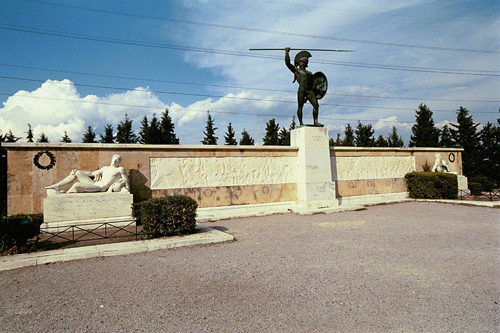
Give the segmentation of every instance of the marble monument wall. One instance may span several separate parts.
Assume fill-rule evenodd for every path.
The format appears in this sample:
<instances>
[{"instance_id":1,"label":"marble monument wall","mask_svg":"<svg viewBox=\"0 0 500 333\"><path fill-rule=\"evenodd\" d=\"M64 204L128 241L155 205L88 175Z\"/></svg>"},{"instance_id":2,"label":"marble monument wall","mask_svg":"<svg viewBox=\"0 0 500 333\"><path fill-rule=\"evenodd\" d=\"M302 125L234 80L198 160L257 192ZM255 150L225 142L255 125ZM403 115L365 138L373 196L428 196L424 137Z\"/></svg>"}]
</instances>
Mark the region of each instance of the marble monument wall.
<instances>
[{"instance_id":1,"label":"marble monument wall","mask_svg":"<svg viewBox=\"0 0 500 333\"><path fill-rule=\"evenodd\" d=\"M213 207L238 205L296 202L300 199L303 180L298 147L242 146L204 146L117 144L7 143L2 145L7 149L7 214L43 213L43 203L48 194L45 187L62 179L74 169L95 170L108 164L113 154L120 154L123 158L122 166L127 170L131 185L131 191L135 201L147 198L178 194L188 195L198 201L200 207ZM461 149L405 148L371 148L335 147L329 149L331 169L331 182L335 184L335 196L339 198L358 197L396 193L404 195L406 188L403 177L406 172L415 170L420 171L426 162L432 166L436 152L446 160L452 172L462 175ZM306 165L307 173L314 173L311 166ZM314 170L322 170L316 166Z\"/></svg>"},{"instance_id":2,"label":"marble monument wall","mask_svg":"<svg viewBox=\"0 0 500 333\"><path fill-rule=\"evenodd\" d=\"M27 144L14 143L2 145L7 149L7 214L42 213L47 192L45 186L53 184L66 176L74 169L92 171L109 164L112 156L117 153L123 157L122 166L127 170L134 201L166 195L183 194L191 197L198 201L200 207L212 207L243 204L286 202L296 201L295 161L298 149L290 147L242 146L200 146L119 144L90 144L36 143Z\"/></svg>"},{"instance_id":3,"label":"marble monument wall","mask_svg":"<svg viewBox=\"0 0 500 333\"><path fill-rule=\"evenodd\" d=\"M330 149L330 156L332 168L332 178L336 183L337 197L350 197L355 196L378 195L407 192L404 175L412 171L423 171L423 166L427 163L432 167L436 154L440 154L446 161L452 172L462 175L462 149L456 148L452 149L442 148L371 148L349 147L335 147Z\"/></svg>"}]
</instances>

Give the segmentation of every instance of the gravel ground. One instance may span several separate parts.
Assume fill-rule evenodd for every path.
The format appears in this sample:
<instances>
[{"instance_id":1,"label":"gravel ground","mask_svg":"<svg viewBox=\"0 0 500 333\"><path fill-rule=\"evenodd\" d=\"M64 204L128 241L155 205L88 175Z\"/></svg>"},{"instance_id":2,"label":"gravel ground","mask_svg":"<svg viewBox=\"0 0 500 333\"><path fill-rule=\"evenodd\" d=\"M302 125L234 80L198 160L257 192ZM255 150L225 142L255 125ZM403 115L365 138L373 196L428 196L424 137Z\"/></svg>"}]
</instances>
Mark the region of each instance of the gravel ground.
<instances>
[{"instance_id":1,"label":"gravel ground","mask_svg":"<svg viewBox=\"0 0 500 333\"><path fill-rule=\"evenodd\" d=\"M0 272L0 332L154 332L488 332L499 332L499 209L421 202L408 202L390 205L370 206L367 210L307 216L291 214L224 220L206 224L236 236L237 242L160 251L149 253L66 262Z\"/></svg>"}]
</instances>

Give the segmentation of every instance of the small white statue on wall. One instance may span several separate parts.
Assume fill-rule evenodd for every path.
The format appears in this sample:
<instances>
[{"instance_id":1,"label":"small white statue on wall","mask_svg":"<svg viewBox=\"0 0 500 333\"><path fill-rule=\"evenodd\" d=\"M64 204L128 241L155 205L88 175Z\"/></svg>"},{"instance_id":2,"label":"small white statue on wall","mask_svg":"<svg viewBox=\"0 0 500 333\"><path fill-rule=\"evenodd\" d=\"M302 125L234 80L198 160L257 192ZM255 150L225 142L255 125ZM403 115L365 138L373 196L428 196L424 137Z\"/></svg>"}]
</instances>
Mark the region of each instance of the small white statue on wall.
<instances>
[{"instance_id":1,"label":"small white statue on wall","mask_svg":"<svg viewBox=\"0 0 500 333\"><path fill-rule=\"evenodd\" d=\"M444 172L448 173L451 171L446 163L446 162L441 159L441 155L439 154L435 154L435 161L433 166L431 170L433 172Z\"/></svg>"},{"instance_id":2,"label":"small white statue on wall","mask_svg":"<svg viewBox=\"0 0 500 333\"><path fill-rule=\"evenodd\" d=\"M126 172L124 168L119 166L122 160L121 155L113 155L111 162L109 166L105 166L98 170L91 172L74 169L68 176L56 184L46 187L47 190L54 190L58 193L98 192L130 192L130 183ZM74 183L67 192L58 190L63 186Z\"/></svg>"}]
</instances>

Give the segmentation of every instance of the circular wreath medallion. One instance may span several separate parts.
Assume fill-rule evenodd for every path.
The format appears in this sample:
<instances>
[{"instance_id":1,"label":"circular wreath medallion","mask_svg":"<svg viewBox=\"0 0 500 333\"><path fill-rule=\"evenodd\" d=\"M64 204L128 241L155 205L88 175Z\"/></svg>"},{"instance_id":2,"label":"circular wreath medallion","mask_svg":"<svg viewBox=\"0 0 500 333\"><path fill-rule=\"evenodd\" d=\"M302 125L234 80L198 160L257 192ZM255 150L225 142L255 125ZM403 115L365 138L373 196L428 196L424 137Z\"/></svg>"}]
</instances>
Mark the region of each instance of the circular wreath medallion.
<instances>
[{"instance_id":1,"label":"circular wreath medallion","mask_svg":"<svg viewBox=\"0 0 500 333\"><path fill-rule=\"evenodd\" d=\"M55 166L56 160L55 155L48 151L43 151L36 154L33 161L36 167L43 170L49 170ZM39 162L40 157L44 155L45 154L49 157L50 161L51 162L47 165L41 165Z\"/></svg>"},{"instance_id":2,"label":"circular wreath medallion","mask_svg":"<svg viewBox=\"0 0 500 333\"><path fill-rule=\"evenodd\" d=\"M456 158L455 159L455 155L454 153L450 153L449 156L449 161L452 163L454 163Z\"/></svg>"}]
</instances>

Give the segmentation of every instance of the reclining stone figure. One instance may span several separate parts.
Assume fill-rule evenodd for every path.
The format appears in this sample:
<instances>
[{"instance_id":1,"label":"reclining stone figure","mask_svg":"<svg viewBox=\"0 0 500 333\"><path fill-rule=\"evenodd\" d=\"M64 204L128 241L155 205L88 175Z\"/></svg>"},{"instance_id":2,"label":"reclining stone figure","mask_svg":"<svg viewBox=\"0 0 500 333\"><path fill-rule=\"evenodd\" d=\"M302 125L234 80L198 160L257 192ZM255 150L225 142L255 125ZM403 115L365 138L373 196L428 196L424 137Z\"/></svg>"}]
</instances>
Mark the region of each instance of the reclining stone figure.
<instances>
[{"instance_id":1,"label":"reclining stone figure","mask_svg":"<svg viewBox=\"0 0 500 333\"><path fill-rule=\"evenodd\" d=\"M113 155L110 166L105 166L98 170L91 172L74 169L68 176L56 184L45 187L49 190L55 190L59 193L97 192L130 192L130 183L126 172L124 168L119 166L122 160L121 155ZM58 190L63 186L73 183L75 182L67 192Z\"/></svg>"}]
</instances>

